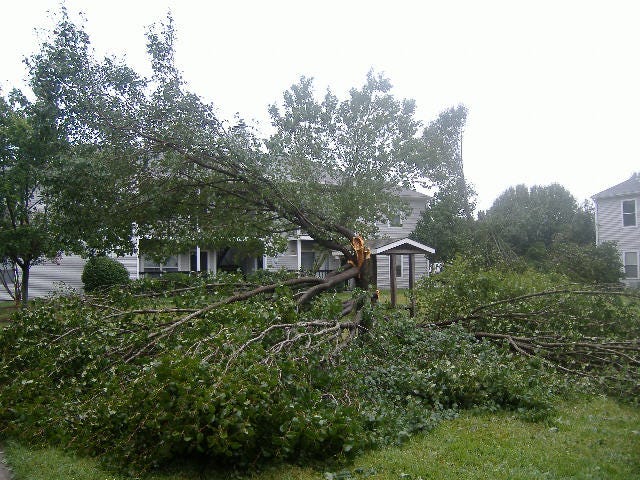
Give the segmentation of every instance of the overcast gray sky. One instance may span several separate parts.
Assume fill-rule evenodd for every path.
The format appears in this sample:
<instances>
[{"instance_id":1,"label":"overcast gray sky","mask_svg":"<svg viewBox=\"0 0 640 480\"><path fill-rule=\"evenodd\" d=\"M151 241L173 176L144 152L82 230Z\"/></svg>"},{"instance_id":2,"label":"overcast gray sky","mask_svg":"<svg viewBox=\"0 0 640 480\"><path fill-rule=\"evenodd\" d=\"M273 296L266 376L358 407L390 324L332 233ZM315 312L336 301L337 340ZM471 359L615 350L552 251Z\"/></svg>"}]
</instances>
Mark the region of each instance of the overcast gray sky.
<instances>
[{"instance_id":1,"label":"overcast gray sky","mask_svg":"<svg viewBox=\"0 0 640 480\"><path fill-rule=\"evenodd\" d=\"M640 1L597 1L472 1L298 1L67 0L66 5L73 18L78 11L86 12L87 30L98 53L125 55L129 63L144 70L144 28L172 11L178 33L177 60L193 90L219 107L222 116L229 118L237 111L242 117L268 125L267 109L300 75L313 76L321 93L328 85L342 97L350 87L361 85L369 68L384 73L392 80L396 96L416 99L419 118L427 123L448 107L463 103L470 110L462 149L466 174L478 192L478 207L485 210L504 189L519 183L530 185L557 182L568 188L579 201L628 178L634 171L640 171L640 27ZM46 10L58 11L56 0L22 0L2 3L3 26L0 30L0 85L5 92L25 79L22 57L36 51L38 43L34 29L51 27Z\"/></svg>"}]
</instances>

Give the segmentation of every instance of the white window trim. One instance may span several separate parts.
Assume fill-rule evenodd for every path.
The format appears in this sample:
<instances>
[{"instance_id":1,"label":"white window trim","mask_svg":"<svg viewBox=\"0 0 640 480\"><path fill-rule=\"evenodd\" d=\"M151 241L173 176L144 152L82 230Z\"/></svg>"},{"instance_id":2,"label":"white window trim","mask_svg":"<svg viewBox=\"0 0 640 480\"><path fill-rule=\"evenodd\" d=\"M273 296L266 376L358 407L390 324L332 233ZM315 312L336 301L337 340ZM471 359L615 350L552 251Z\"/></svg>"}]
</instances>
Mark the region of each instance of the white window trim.
<instances>
[{"instance_id":1,"label":"white window trim","mask_svg":"<svg viewBox=\"0 0 640 480\"><path fill-rule=\"evenodd\" d=\"M638 223L637 204L636 199L623 199L620 204L621 211L621 215L622 227L625 228L633 228L637 227ZM634 205L634 214L635 218L634 225L624 225L624 219L625 215L624 210L624 203L627 202L631 202L629 201L633 201Z\"/></svg>"},{"instance_id":2,"label":"white window trim","mask_svg":"<svg viewBox=\"0 0 640 480\"><path fill-rule=\"evenodd\" d=\"M622 254L622 258L624 273L624 279L628 279L631 280L640 278L640 261L639 254L640 252L636 251L623 251ZM627 277L626 274L626 258L627 254L635 254L636 260L636 276L634 277Z\"/></svg>"}]
</instances>

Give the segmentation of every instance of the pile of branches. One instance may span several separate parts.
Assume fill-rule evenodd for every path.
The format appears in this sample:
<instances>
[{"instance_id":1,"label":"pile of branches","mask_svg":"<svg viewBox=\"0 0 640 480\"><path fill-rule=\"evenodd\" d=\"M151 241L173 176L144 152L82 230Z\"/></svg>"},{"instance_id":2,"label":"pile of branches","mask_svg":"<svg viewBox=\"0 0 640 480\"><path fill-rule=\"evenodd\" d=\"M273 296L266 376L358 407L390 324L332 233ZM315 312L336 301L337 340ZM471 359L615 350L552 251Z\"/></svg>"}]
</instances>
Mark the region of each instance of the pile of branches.
<instances>
[{"instance_id":1,"label":"pile of branches","mask_svg":"<svg viewBox=\"0 0 640 480\"><path fill-rule=\"evenodd\" d=\"M297 321L283 321L277 316L261 330L256 329L253 335L240 345L228 357L227 366L251 345L269 338L270 344L266 350L264 362L268 362L271 356L302 343L309 350L316 344L344 344L346 333L349 338L364 330L363 315L368 298L365 291L334 304L340 307L331 309L331 317L326 317L325 312L316 317L309 306L310 300L320 293L344 284L345 279L352 278L356 267L349 267L345 270L333 272L324 278L309 276L280 278L275 274L261 283L243 280L233 275L210 282L205 277L192 279L186 284L174 283L157 288L158 283L163 284L162 280L144 284L141 292L129 293L131 289L117 290L108 296L94 297L90 295L83 297L83 301L104 324L117 320L127 324L125 341L117 344L105 353L116 360L128 363L140 358L163 354L163 343L183 329L193 328L198 319L211 318L224 307L239 303L254 305L258 302L263 306L281 299L283 292L290 294L293 301L291 309ZM54 342L74 333L79 327L75 327L61 334ZM170 300L170 305L158 306L158 296ZM207 362L213 355L209 354L203 358Z\"/></svg>"},{"instance_id":2,"label":"pile of branches","mask_svg":"<svg viewBox=\"0 0 640 480\"><path fill-rule=\"evenodd\" d=\"M609 392L631 398L640 393L640 293L617 285L554 285L554 280L543 274L531 272L515 273L488 270L480 273L460 275L450 274L429 280L427 287L434 290L422 292L422 315L419 326L428 329L443 329L459 324L477 339L501 343L513 352L563 373L580 377L592 385L600 385ZM450 269L459 272L455 266Z\"/></svg>"},{"instance_id":3,"label":"pile of branches","mask_svg":"<svg viewBox=\"0 0 640 480\"><path fill-rule=\"evenodd\" d=\"M235 465L270 458L283 459L332 456L369 441L361 421L350 422L358 414L348 396L342 399L341 386L329 389L316 385L326 372L334 369L343 348L365 329L367 294L359 291L350 296L322 295L308 306L304 294L312 288L324 289L335 280L312 277L284 278L263 273L260 279L221 274L214 278L198 277L141 281L95 295L61 297L44 301L35 300L0 337L0 389L4 401L0 405L1 433L47 444L57 444L97 455L105 453L120 465L132 465L143 470L176 458L202 455Z\"/></svg>"}]
</instances>

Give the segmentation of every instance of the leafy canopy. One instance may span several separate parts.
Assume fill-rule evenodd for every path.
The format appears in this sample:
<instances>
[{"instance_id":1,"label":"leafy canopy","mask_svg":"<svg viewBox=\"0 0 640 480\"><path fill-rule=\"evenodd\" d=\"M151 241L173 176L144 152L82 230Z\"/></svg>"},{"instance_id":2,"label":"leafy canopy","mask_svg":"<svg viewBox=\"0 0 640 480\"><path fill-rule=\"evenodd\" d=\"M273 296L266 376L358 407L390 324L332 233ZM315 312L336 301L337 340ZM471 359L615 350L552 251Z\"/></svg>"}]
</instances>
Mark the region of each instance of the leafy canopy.
<instances>
[{"instance_id":1,"label":"leafy canopy","mask_svg":"<svg viewBox=\"0 0 640 480\"><path fill-rule=\"evenodd\" d=\"M426 160L433 175L437 190L427 207L423 212L412 236L424 244L436 246L435 260L446 261L452 260L456 254L468 251L472 248L474 198L475 193L464 177L462 153L462 139L468 109L461 105L442 112L437 119L429 124L422 137L426 151Z\"/></svg>"},{"instance_id":2,"label":"leafy canopy","mask_svg":"<svg viewBox=\"0 0 640 480\"><path fill-rule=\"evenodd\" d=\"M21 288L10 289L15 301L26 301L28 297L28 272L31 266L47 257L54 257L68 246L60 234L60 229L45 206L51 193L51 171L55 164L57 157L65 148L65 142L57 128L50 120L46 106L40 103L31 103L21 92L14 90L5 98L0 98L0 259L4 265L17 266L22 271ZM21 282L16 278L16 287Z\"/></svg>"},{"instance_id":3,"label":"leafy canopy","mask_svg":"<svg viewBox=\"0 0 640 480\"><path fill-rule=\"evenodd\" d=\"M132 234L153 239L154 248L167 251L200 243L214 246L244 245L257 251L266 246L279 247L281 232L302 228L323 245L352 254L349 243L355 231L366 235L374 231L374 222L398 213L403 207L397 197L398 189L429 179L431 166L426 163L413 101L395 99L388 78L370 73L361 89L352 89L347 99L341 101L329 91L321 102L315 99L311 80L303 77L284 94L282 104L269 107L275 132L269 139L263 139L240 119L232 123L218 119L214 107L189 90L174 60L175 31L171 17L149 29L147 49L154 73L148 79L114 58L98 59L92 52L88 36L81 27L70 21L64 9L52 37L30 61L33 91L48 102L75 149L62 165L58 185L63 191L55 205L55 211L79 210L84 214L72 222L73 235L86 237L87 246L95 251L132 249ZM90 173L93 179L83 182Z\"/></svg>"}]
</instances>

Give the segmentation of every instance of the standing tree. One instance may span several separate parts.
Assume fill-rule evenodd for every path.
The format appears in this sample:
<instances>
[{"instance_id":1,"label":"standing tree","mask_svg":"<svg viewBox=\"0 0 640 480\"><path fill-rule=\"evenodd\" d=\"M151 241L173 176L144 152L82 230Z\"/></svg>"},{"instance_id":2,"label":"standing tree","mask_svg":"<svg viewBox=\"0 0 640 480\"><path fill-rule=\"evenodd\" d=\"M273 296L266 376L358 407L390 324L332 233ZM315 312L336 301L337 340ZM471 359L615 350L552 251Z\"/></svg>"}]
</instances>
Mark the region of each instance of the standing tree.
<instances>
[{"instance_id":1,"label":"standing tree","mask_svg":"<svg viewBox=\"0 0 640 480\"><path fill-rule=\"evenodd\" d=\"M437 259L443 261L451 260L457 252L468 251L471 246L474 222L473 217L474 204L473 199L475 193L464 177L462 150L463 133L468 109L461 105L444 112L424 130L423 138L427 161L437 190L417 225L413 235L416 239L426 244L437 246Z\"/></svg>"},{"instance_id":2,"label":"standing tree","mask_svg":"<svg viewBox=\"0 0 640 480\"><path fill-rule=\"evenodd\" d=\"M619 255L611 244L595 245L595 227L593 210L589 204L578 205L574 197L562 185L552 184L547 186L534 186L528 189L524 184L509 188L498 198L487 212L480 215L476 231L477 242L487 253L488 263L507 258L510 262L518 257L544 270L561 272L576 281L589 282L616 283L620 277L621 267Z\"/></svg>"},{"instance_id":3,"label":"standing tree","mask_svg":"<svg viewBox=\"0 0 640 480\"><path fill-rule=\"evenodd\" d=\"M109 182L94 182L97 189L107 183L108 215L85 216L89 221L102 217L107 228L95 230L84 219L76 230L77 236L90 229L89 243L111 248L129 243L134 225L137 235L186 244L198 240L221 243L258 238L275 245L283 232L303 229L323 246L342 252L351 267L313 288L298 301L306 304L315 294L349 278L359 278L366 287L361 271L367 260L367 250L358 235L369 235L375 222L402 209L396 190L430 176L430 166L423 158L413 101L399 101L390 94L391 85L387 79L370 73L363 88L351 90L349 99L340 102L330 91L320 103L314 97L310 80L304 78L285 93L283 106L270 109L276 132L264 145L242 122L231 126L217 119L213 107L188 91L174 61L174 32L171 18L148 33L148 47L154 75L148 80L113 59L95 60L85 33L63 15L55 35L30 62L34 93L50 103L71 141L85 153L68 159L72 168L118 176ZM77 194L74 188L67 199L54 205L56 211L85 209L87 213L95 209L94 195ZM122 228L108 228L114 221Z\"/></svg>"},{"instance_id":4,"label":"standing tree","mask_svg":"<svg viewBox=\"0 0 640 480\"><path fill-rule=\"evenodd\" d=\"M562 234L568 240L583 243L592 243L595 230L585 238L584 228L573 229L584 222L584 218L588 213L581 210L572 194L559 184L553 184L546 186L535 186L528 188L524 185L520 185L510 188L501 194L482 218L486 225L504 239L518 255L535 255L538 250L545 250L551 246L556 236Z\"/></svg>"},{"instance_id":5,"label":"standing tree","mask_svg":"<svg viewBox=\"0 0 640 480\"><path fill-rule=\"evenodd\" d=\"M29 276L31 267L46 257L56 257L65 246L58 236L56 228L46 207L49 176L59 154L65 146L58 132L50 120L43 105L30 103L19 91L13 91L7 99L0 99L0 258L7 269L11 271L9 281L3 275L3 286L16 303L26 304L29 297Z\"/></svg>"}]
</instances>

